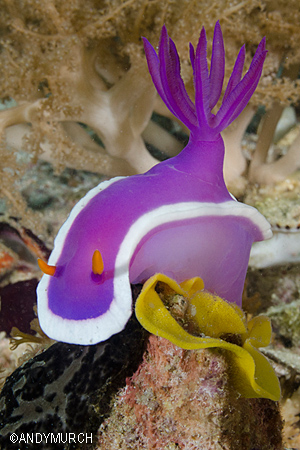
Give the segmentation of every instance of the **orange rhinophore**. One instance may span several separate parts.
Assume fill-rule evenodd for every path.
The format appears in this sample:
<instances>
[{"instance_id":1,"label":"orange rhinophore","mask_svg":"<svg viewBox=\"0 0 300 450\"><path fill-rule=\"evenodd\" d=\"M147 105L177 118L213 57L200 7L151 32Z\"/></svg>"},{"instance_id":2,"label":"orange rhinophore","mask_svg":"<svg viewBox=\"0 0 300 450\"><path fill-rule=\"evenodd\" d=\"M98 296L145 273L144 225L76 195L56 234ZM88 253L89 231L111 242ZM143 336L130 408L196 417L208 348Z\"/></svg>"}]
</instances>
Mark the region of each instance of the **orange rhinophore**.
<instances>
[{"instance_id":1,"label":"orange rhinophore","mask_svg":"<svg viewBox=\"0 0 300 450\"><path fill-rule=\"evenodd\" d=\"M93 254L92 261L92 270L95 275L100 275L102 274L104 269L104 265L103 260L101 254L99 250L95 250Z\"/></svg>"},{"instance_id":2,"label":"orange rhinophore","mask_svg":"<svg viewBox=\"0 0 300 450\"><path fill-rule=\"evenodd\" d=\"M53 276L54 275L56 270L56 266L52 266L47 264L46 262L39 258L38 259L38 263L39 267L43 273L49 275Z\"/></svg>"}]
</instances>

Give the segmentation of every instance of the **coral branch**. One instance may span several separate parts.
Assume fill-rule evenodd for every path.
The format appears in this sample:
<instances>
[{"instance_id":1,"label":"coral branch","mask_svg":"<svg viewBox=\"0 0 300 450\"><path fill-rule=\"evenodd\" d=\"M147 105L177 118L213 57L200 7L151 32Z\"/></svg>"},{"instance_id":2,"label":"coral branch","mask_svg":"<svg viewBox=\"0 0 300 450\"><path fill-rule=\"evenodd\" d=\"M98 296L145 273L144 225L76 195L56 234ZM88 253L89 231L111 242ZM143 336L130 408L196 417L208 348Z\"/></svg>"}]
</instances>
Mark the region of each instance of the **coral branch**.
<instances>
[{"instance_id":1,"label":"coral branch","mask_svg":"<svg viewBox=\"0 0 300 450\"><path fill-rule=\"evenodd\" d=\"M224 176L227 186L229 186L241 176L246 173L247 166L245 157L242 151L241 145L242 139L249 124L255 112L255 108L249 104L235 121L227 129L222 132L222 136L224 141L225 147L224 170Z\"/></svg>"}]
</instances>

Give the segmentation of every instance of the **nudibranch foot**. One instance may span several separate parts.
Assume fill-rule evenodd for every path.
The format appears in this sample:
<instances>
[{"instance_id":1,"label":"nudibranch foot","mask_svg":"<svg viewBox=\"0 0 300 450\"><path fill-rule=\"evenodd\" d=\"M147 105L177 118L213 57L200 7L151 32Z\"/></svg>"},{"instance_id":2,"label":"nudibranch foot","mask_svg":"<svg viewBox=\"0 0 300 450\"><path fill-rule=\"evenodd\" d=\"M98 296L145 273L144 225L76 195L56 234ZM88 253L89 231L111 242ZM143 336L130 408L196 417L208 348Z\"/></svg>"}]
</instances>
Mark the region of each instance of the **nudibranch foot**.
<instances>
[{"instance_id":1,"label":"nudibranch foot","mask_svg":"<svg viewBox=\"0 0 300 450\"><path fill-rule=\"evenodd\" d=\"M180 284L162 274L156 274L146 282L136 302L135 309L136 317L146 330L156 335L167 339L179 347L189 350L216 348L226 352L229 362L229 371L234 388L244 397L250 398L261 397L277 401L280 397L280 385L277 377L272 367L266 358L257 349L269 345L271 338L271 326L270 321L267 317L261 316L253 318L248 324L242 311L235 305L229 303L203 289L195 291L195 284L201 287L202 280L194 281L190 284L189 280ZM170 306L170 290L173 290L173 297L176 304L180 306L176 294L182 296L185 301L181 302L181 312ZM157 293L159 283L166 284L165 288L160 287Z\"/></svg>"}]
</instances>

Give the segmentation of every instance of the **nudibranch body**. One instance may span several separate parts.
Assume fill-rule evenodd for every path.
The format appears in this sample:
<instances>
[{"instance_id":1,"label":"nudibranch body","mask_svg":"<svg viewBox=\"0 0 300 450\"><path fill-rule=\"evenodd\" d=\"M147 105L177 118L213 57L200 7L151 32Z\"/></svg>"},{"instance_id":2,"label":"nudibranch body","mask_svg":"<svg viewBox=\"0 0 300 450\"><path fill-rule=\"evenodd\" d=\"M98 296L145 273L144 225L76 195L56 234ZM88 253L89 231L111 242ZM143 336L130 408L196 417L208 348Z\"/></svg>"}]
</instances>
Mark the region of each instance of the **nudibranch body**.
<instances>
[{"instance_id":1,"label":"nudibranch body","mask_svg":"<svg viewBox=\"0 0 300 450\"><path fill-rule=\"evenodd\" d=\"M240 303L252 242L272 237L269 223L256 209L238 202L229 194L223 179L224 144L220 134L243 110L255 90L260 77L266 53L264 39L259 45L246 75L242 79L245 51L243 46L238 56L219 111L214 115L211 111L219 100L223 84L225 59L221 29L217 22L214 34L211 67L208 72L206 56L206 36L203 28L196 51L191 46L190 55L194 73L195 106L189 98L180 75L180 65L176 47L163 27L158 56L148 41L144 39L145 51L151 76L159 94L168 107L191 131L189 143L178 156L160 163L144 174L105 181L93 189L76 205L55 239L54 249L48 262L49 267L38 286L38 311L41 327L51 338L70 343L94 344L107 339L123 329L132 312L131 284L142 283L158 272L164 274L180 283L195 276L203 278L207 290L230 302Z\"/></svg>"}]
</instances>

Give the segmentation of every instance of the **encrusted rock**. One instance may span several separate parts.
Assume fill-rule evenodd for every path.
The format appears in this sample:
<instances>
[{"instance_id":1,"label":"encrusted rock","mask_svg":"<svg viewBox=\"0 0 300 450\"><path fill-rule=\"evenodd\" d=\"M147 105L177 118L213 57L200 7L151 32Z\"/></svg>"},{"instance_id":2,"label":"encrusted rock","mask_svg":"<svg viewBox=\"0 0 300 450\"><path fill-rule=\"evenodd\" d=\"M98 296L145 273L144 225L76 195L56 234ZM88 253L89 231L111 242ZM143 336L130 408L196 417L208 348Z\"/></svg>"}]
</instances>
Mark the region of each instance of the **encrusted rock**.
<instances>
[{"instance_id":1,"label":"encrusted rock","mask_svg":"<svg viewBox=\"0 0 300 450\"><path fill-rule=\"evenodd\" d=\"M109 418L104 421L99 430L99 438L98 449L112 450L119 449L141 450L145 449L190 450L283 450L281 434L282 423L277 403L267 399L242 399L232 388L230 382L230 366L226 353L219 350L203 350L187 351L177 347L165 339L151 335L143 362L135 374L127 380L127 385L115 397L113 409Z\"/></svg>"}]
</instances>

